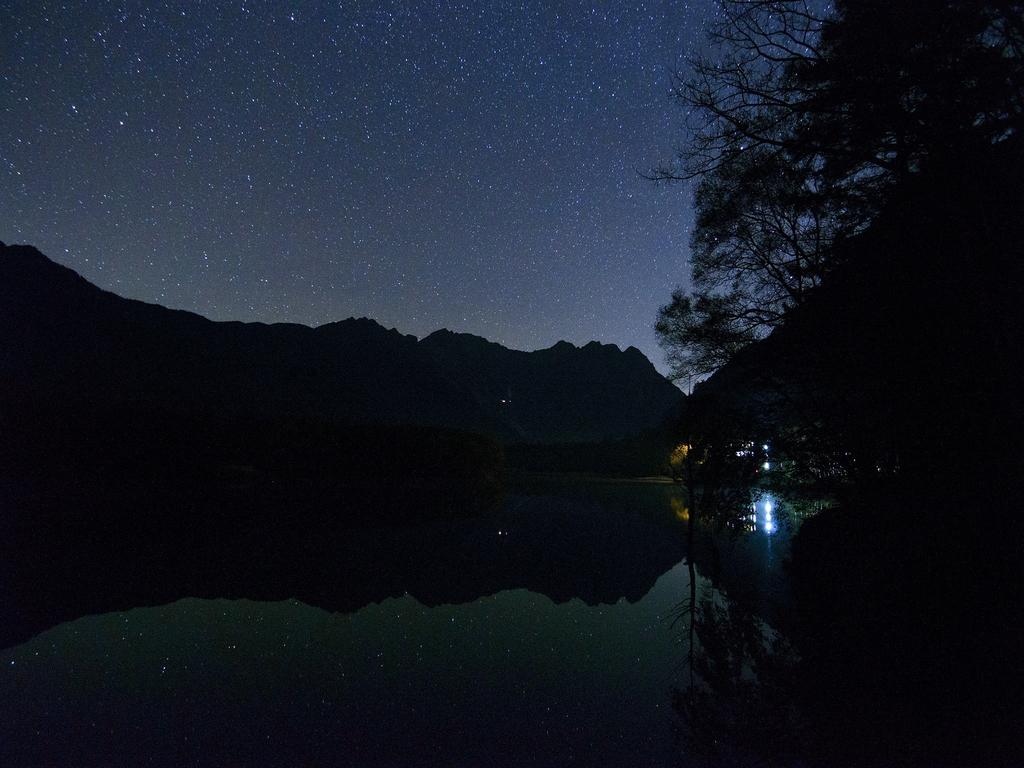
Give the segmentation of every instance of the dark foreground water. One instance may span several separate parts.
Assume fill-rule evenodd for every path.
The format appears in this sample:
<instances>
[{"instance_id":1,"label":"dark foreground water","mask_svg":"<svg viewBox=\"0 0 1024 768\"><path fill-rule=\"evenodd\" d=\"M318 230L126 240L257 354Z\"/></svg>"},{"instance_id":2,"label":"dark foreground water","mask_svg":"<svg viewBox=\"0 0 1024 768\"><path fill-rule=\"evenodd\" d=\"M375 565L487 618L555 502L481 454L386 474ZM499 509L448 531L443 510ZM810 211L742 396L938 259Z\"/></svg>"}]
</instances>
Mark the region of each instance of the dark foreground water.
<instances>
[{"instance_id":1,"label":"dark foreground water","mask_svg":"<svg viewBox=\"0 0 1024 768\"><path fill-rule=\"evenodd\" d=\"M41 587L38 608L29 619L7 610L17 644L0 652L0 765L673 765L687 763L685 729L672 705L672 690L686 685L687 632L673 619L690 591L686 552L686 503L673 487L631 485L545 487L509 497L503 506L480 518L345 533L275 553L273 540L240 536L225 545L228 563L247 563L253 557L273 565L246 573L242 579L228 572L174 596L175 573L123 592L75 601L87 591L69 583L66 598ZM719 542L721 580L755 592L768 610L783 598L779 569L788 533L761 505L753 532ZM276 561L306 554L287 584ZM31 584L13 590L18 612L31 594ZM698 575L702 593L712 586ZM95 611L108 598L111 611Z\"/></svg>"}]
</instances>

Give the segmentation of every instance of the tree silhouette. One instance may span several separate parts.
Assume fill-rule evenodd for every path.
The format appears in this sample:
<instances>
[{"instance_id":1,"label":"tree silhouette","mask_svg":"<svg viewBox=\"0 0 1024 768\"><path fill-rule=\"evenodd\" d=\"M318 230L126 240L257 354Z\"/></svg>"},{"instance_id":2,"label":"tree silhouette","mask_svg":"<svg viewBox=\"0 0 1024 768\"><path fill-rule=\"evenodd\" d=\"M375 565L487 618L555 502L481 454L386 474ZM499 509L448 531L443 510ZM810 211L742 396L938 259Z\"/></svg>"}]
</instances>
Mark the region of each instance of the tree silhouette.
<instances>
[{"instance_id":1,"label":"tree silhouette","mask_svg":"<svg viewBox=\"0 0 1024 768\"><path fill-rule=\"evenodd\" d=\"M689 71L678 78L675 94L689 115L690 142L676 158L653 172L658 180L696 180L696 224L691 241L692 293L677 291L659 313L657 331L677 377L706 374L723 364L741 347L768 334L840 264L840 242L867 229L900 183L923 169L931 159L998 143L1020 132L1024 102L1024 1L1002 0L837 2L831 15L820 13L807 0L726 0L722 23L711 35L714 55L689 61Z\"/></svg>"}]
</instances>

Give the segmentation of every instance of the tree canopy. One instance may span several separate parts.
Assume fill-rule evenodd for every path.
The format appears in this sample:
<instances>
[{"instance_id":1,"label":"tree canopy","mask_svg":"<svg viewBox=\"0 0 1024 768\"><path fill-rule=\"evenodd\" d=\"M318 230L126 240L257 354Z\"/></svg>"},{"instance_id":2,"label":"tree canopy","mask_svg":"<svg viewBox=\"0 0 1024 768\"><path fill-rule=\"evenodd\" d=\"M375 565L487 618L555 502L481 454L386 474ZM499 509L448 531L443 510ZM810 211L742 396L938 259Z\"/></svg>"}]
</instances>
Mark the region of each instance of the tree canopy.
<instances>
[{"instance_id":1,"label":"tree canopy","mask_svg":"<svg viewBox=\"0 0 1024 768\"><path fill-rule=\"evenodd\" d=\"M936 156L946 157L1001 142L1020 132L1024 102L1024 7L1022 0L856 0L839 0L828 14L807 0L724 0L721 25L711 33L711 55L690 61L688 71L679 76L675 94L689 115L689 142L676 159L656 170L655 179L696 181L696 222L691 241L692 291L676 290L660 312L656 328L677 377L706 375L729 360L738 349L770 332L840 264L840 242L867 229L898 185L924 168Z\"/></svg>"}]
</instances>

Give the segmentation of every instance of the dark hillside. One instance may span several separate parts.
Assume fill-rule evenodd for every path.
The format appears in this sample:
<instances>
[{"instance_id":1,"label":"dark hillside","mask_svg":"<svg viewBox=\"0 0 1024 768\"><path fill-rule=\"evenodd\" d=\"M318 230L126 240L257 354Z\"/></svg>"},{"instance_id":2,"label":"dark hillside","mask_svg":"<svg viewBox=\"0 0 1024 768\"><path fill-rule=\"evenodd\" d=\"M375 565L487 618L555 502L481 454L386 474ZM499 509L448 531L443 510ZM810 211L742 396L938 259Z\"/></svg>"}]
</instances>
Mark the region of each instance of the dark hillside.
<instances>
[{"instance_id":1,"label":"dark hillside","mask_svg":"<svg viewBox=\"0 0 1024 768\"><path fill-rule=\"evenodd\" d=\"M151 407L181 413L215 412L240 418L350 424L423 424L480 432L506 440L552 442L618 439L655 427L678 405L682 395L636 350L593 343L581 348L562 342L549 349L529 353L510 350L477 337L440 331L420 341L366 319L351 319L314 328L299 325L213 322L197 315L124 299L99 289L27 246L8 246L0 252L0 366L5 403L39 402L93 407Z\"/></svg>"}]
</instances>

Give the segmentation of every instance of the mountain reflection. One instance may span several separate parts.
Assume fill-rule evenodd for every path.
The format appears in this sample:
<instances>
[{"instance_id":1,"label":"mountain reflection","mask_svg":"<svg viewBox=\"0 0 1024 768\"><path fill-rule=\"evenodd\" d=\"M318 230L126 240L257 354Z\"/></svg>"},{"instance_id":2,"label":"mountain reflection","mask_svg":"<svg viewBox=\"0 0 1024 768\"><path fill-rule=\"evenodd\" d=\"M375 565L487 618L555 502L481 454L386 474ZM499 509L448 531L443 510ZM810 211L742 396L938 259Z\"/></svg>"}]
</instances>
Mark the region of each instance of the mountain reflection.
<instances>
[{"instance_id":1,"label":"mountain reflection","mask_svg":"<svg viewBox=\"0 0 1024 768\"><path fill-rule=\"evenodd\" d=\"M692 635L673 622L683 595L699 593L721 603L725 585L756 585L764 600L749 596L751 605L778 603L777 538L761 531L701 529L687 548L694 521L681 489L665 485L551 485L522 490L484 514L402 526L351 528L305 514L243 530L190 526L141 534L107 530L64 539L38 533L45 520L22 520L3 537L3 647L0 657L0 764L101 764L104 755L144 755L150 764L220 763L433 765L455 756L455 764L518 765L542 755L544 764L661 765L677 761L685 732L673 693L686 687ZM704 622L698 651L706 653L711 623Z\"/></svg>"},{"instance_id":2,"label":"mountain reflection","mask_svg":"<svg viewBox=\"0 0 1024 768\"><path fill-rule=\"evenodd\" d=\"M330 613L295 601L273 602L185 599L168 605L86 617L55 628L18 647L0 653L0 732L0 763L10 765L88 763L103 755L137 756L148 765L428 765L664 765L674 759L676 718L669 691L678 665L678 646L664 619L688 581L685 565L665 573L639 602L589 606L577 599L561 604L524 589L509 590L457 605L426 606L410 596L386 599L349 614ZM50 694L59 687L65 691L57 701Z\"/></svg>"},{"instance_id":3,"label":"mountain reflection","mask_svg":"<svg viewBox=\"0 0 1024 768\"><path fill-rule=\"evenodd\" d=\"M349 528L322 518L300 518L301 524L289 524L290 515L250 530L188 526L173 532L165 529L136 531L86 530L55 536L39 520L13 527L0 545L0 605L6 606L0 637L0 647L12 646L56 624L85 615L167 603L186 597L239 598L268 601L292 599L330 611L351 612L371 603L409 594L426 606L467 602L505 590L524 588L560 603L575 597L590 605L639 600L662 574L679 562L685 550L685 537L672 506L675 490L668 486L608 488L584 493L567 489L509 496L501 506L477 517L377 528Z\"/></svg>"}]
</instances>

